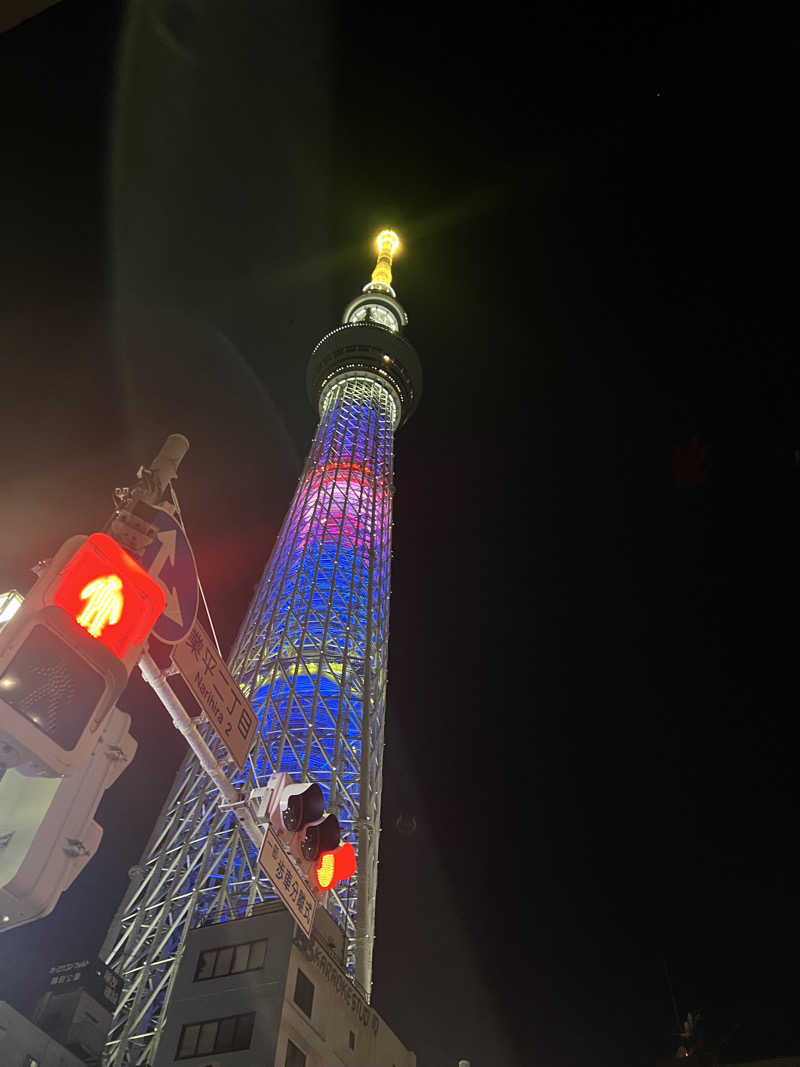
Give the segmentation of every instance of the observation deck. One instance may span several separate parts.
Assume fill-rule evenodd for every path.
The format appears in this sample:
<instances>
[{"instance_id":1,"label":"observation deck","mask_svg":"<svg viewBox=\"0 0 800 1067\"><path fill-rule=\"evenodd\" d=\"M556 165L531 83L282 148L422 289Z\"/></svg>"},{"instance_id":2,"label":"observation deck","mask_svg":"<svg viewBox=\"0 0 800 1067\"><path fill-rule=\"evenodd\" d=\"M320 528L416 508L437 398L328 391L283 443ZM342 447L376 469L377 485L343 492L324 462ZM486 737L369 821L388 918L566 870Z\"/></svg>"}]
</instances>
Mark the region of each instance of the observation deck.
<instances>
[{"instance_id":1,"label":"observation deck","mask_svg":"<svg viewBox=\"0 0 800 1067\"><path fill-rule=\"evenodd\" d=\"M405 423L417 407L422 392L422 371L419 358L413 346L398 333L373 321L362 321L342 324L322 338L313 351L307 369L306 382L310 401L321 410L327 390L334 384L349 378L368 377L384 385L394 397L396 406L395 430Z\"/></svg>"}]
</instances>

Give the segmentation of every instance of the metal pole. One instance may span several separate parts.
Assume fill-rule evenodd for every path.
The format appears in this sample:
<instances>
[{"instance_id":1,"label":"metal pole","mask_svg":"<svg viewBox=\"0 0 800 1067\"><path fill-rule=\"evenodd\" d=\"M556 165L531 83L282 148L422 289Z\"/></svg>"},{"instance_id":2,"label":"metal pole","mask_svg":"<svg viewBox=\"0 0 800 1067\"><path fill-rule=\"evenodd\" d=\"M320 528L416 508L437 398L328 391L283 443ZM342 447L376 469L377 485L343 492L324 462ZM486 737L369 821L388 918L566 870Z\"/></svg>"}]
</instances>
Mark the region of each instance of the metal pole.
<instances>
[{"instance_id":1,"label":"metal pole","mask_svg":"<svg viewBox=\"0 0 800 1067\"><path fill-rule=\"evenodd\" d=\"M155 514L153 507L163 506L165 494L173 479L177 477L177 470L189 447L188 439L182 434L172 434L166 440L149 468L141 467L137 474L137 483L131 488L119 488L114 492L115 509L104 529L135 558L140 558L151 543L156 532L153 522Z\"/></svg>"},{"instance_id":2,"label":"metal pole","mask_svg":"<svg viewBox=\"0 0 800 1067\"><path fill-rule=\"evenodd\" d=\"M198 732L193 719L186 710L168 683L167 678L149 653L144 652L138 664L144 680L152 687L168 712L176 729L182 733L204 771L218 790L222 799L222 807L231 809L237 817L243 829L256 848L260 850L264 837L264 831L260 828L247 804L247 798L236 789L222 771L214 755L204 739Z\"/></svg>"},{"instance_id":3,"label":"metal pole","mask_svg":"<svg viewBox=\"0 0 800 1067\"><path fill-rule=\"evenodd\" d=\"M152 462L150 468L154 483L153 491L158 493L157 500L161 497L172 480L176 478L179 465L189 448L189 441L183 434L170 434L157 455Z\"/></svg>"}]
</instances>

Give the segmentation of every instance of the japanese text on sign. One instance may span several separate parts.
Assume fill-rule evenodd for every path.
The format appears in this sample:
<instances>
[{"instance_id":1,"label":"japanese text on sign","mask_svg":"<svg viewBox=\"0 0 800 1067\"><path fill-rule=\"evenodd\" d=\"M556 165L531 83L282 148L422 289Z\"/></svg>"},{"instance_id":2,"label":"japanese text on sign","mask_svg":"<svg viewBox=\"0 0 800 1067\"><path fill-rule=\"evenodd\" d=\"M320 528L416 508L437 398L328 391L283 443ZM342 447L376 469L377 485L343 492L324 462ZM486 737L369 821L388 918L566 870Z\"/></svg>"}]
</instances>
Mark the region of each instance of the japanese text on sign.
<instances>
[{"instance_id":1,"label":"japanese text on sign","mask_svg":"<svg viewBox=\"0 0 800 1067\"><path fill-rule=\"evenodd\" d=\"M83 959L83 960L51 966L49 970L49 986L54 987L62 987L77 983L102 1004L113 1010L118 1004L122 989L122 977L100 960ZM60 988L56 992L70 992L70 989Z\"/></svg>"},{"instance_id":2,"label":"japanese text on sign","mask_svg":"<svg viewBox=\"0 0 800 1067\"><path fill-rule=\"evenodd\" d=\"M187 636L174 646L172 655L176 666L240 770L244 767L257 730L258 720L249 702L239 688L203 627L196 620Z\"/></svg>"},{"instance_id":3,"label":"japanese text on sign","mask_svg":"<svg viewBox=\"0 0 800 1067\"><path fill-rule=\"evenodd\" d=\"M313 925L316 900L309 886L293 866L273 828L268 826L259 856L259 864L272 883L276 891L298 925L309 936Z\"/></svg>"}]
</instances>

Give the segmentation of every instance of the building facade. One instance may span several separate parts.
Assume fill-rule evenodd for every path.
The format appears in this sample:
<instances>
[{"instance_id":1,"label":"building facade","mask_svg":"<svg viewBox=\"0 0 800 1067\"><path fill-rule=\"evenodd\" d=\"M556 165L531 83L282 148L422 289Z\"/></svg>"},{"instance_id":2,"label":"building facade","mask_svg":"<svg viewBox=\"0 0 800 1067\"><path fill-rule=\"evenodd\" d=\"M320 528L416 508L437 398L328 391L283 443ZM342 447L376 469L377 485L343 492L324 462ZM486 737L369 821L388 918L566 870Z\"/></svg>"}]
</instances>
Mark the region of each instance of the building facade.
<instances>
[{"instance_id":1,"label":"building facade","mask_svg":"<svg viewBox=\"0 0 800 1067\"><path fill-rule=\"evenodd\" d=\"M0 1001L0 1063L5 1067L86 1067L87 1061L65 1047L49 1034L14 1009L6 1001Z\"/></svg>"},{"instance_id":2,"label":"building facade","mask_svg":"<svg viewBox=\"0 0 800 1067\"><path fill-rule=\"evenodd\" d=\"M228 663L259 717L259 730L244 772L231 774L233 783L243 794L266 785L272 773L282 771L319 784L358 858L357 874L328 894L326 906L342 933L344 970L366 1003L370 997L384 736L392 514L394 434L416 408L422 386L418 356L401 334L408 320L391 285L392 259L399 241L386 230L378 237L378 260L370 281L345 310L342 323L317 344L308 367L306 386L321 417L303 473L277 541L239 633ZM158 1051L177 965L191 928L246 918L257 904L275 899L274 891L257 866L257 850L193 756L186 757L103 947L103 959L123 975L125 987L108 1040L111 1064L153 1064ZM209 728L206 738L221 761L227 755Z\"/></svg>"},{"instance_id":3,"label":"building facade","mask_svg":"<svg viewBox=\"0 0 800 1067\"><path fill-rule=\"evenodd\" d=\"M368 1067L415 1067L416 1059L357 990L344 969L344 945L336 926L320 908L310 939L299 932L280 902L257 906L252 917L198 928L189 933L177 970L165 1026L153 1067Z\"/></svg>"},{"instance_id":4,"label":"building facade","mask_svg":"<svg viewBox=\"0 0 800 1067\"><path fill-rule=\"evenodd\" d=\"M40 999L33 1015L33 1023L75 1055L84 1063L92 1066L100 1064L112 1016L109 1006L101 1003L84 988L79 986L69 992L56 993L47 991Z\"/></svg>"},{"instance_id":5,"label":"building facade","mask_svg":"<svg viewBox=\"0 0 800 1067\"><path fill-rule=\"evenodd\" d=\"M112 1019L112 1012L119 990L119 978L106 967L90 959L50 966L49 987L39 998L31 1021L4 1002L0 1002L0 1067L100 1067L106 1038Z\"/></svg>"}]
</instances>

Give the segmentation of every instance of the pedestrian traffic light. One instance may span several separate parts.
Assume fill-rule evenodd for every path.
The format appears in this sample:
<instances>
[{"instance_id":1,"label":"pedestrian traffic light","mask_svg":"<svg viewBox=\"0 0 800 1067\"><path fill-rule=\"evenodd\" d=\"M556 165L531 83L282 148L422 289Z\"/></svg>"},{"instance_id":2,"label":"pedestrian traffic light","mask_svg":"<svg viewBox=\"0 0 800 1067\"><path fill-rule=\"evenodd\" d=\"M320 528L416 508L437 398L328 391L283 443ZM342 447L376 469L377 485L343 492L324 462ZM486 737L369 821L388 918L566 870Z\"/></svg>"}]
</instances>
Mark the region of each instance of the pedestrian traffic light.
<instances>
[{"instance_id":1,"label":"pedestrian traffic light","mask_svg":"<svg viewBox=\"0 0 800 1067\"><path fill-rule=\"evenodd\" d=\"M149 633L165 604L163 589L110 537L99 533L71 538L62 545L0 637L0 767L17 767L21 774L45 776L71 775L88 763L102 720L123 690Z\"/></svg>"},{"instance_id":2,"label":"pedestrian traffic light","mask_svg":"<svg viewBox=\"0 0 800 1067\"><path fill-rule=\"evenodd\" d=\"M340 881L350 878L356 872L356 853L351 843L347 842L330 851L324 851L319 854L314 869L314 878L316 887L323 892L330 890Z\"/></svg>"},{"instance_id":3,"label":"pedestrian traffic light","mask_svg":"<svg viewBox=\"0 0 800 1067\"><path fill-rule=\"evenodd\" d=\"M104 720L88 762L79 772L64 778L26 776L9 768L0 779L0 933L51 913L61 895L71 884L99 847L103 831L93 818L105 792L133 760L137 746L129 732L130 716L113 706Z\"/></svg>"},{"instance_id":4,"label":"pedestrian traffic light","mask_svg":"<svg viewBox=\"0 0 800 1067\"><path fill-rule=\"evenodd\" d=\"M143 643L165 606L165 595L160 585L119 544L106 534L96 533L89 536L77 551L59 571L53 585L44 591L44 603L58 606L92 637L123 661L133 648L136 652L134 663L138 659Z\"/></svg>"}]
</instances>

